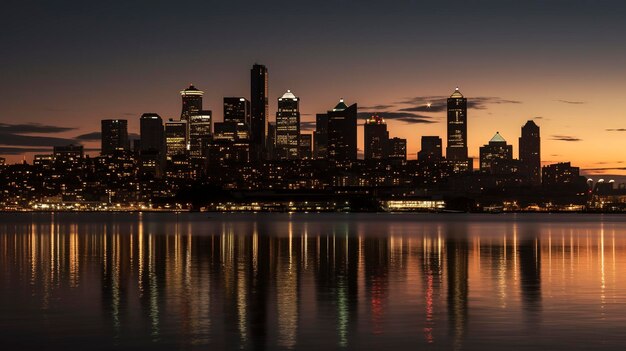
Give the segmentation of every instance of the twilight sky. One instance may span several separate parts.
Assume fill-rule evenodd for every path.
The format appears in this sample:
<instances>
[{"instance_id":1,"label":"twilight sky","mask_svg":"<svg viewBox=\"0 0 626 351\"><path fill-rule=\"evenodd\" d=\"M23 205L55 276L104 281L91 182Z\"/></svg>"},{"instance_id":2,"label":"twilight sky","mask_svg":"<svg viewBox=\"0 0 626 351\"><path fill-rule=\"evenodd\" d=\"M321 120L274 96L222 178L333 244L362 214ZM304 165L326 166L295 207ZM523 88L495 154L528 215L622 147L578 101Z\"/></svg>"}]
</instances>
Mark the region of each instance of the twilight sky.
<instances>
[{"instance_id":1,"label":"twilight sky","mask_svg":"<svg viewBox=\"0 0 626 351\"><path fill-rule=\"evenodd\" d=\"M249 69L255 61L269 67L270 120L274 119L277 98L288 88L301 98L302 122L314 121L314 114L331 109L341 96L349 103L357 102L364 117L376 111L387 119L391 136L408 138L409 158L414 160L421 135L439 135L445 140L445 110L441 102L457 85L473 107L468 111L469 155L478 157L478 149L498 131L516 150L520 129L527 119L535 119L542 132L542 159L547 162L570 161L591 173L626 174L626 113L622 107L626 69L626 3L622 1L401 1L343 0L325 1L105 1L4 1L0 8L0 154L10 162L32 157L32 153L46 153L50 146L79 141L87 148L100 148L92 133L99 131L101 118L128 118L130 133L137 133L139 117L143 112L156 112L166 119L180 117L180 91L192 82L205 92L204 107L213 110L216 121L221 121L223 96L249 96ZM362 148L362 125L360 121L359 142Z\"/></svg>"}]
</instances>

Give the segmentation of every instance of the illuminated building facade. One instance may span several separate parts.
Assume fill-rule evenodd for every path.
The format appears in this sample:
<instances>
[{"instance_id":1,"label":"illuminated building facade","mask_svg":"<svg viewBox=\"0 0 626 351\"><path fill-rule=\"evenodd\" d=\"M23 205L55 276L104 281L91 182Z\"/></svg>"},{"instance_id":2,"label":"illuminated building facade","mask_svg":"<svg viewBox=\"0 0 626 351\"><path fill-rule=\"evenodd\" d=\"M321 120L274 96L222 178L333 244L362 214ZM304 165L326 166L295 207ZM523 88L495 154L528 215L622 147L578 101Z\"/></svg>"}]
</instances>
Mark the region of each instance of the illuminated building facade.
<instances>
[{"instance_id":1,"label":"illuminated building facade","mask_svg":"<svg viewBox=\"0 0 626 351\"><path fill-rule=\"evenodd\" d=\"M188 137L187 133L188 129L187 120L175 121L171 120L165 123L165 131L166 153L168 161L174 156L181 155L186 155L187 151Z\"/></svg>"},{"instance_id":2,"label":"illuminated building facade","mask_svg":"<svg viewBox=\"0 0 626 351\"><path fill-rule=\"evenodd\" d=\"M508 145L503 137L497 132L494 136L489 142L489 143L481 147L480 148L480 171L484 173L489 173L493 171L493 166L494 162L501 160L512 160L512 145Z\"/></svg>"},{"instance_id":3,"label":"illuminated building facade","mask_svg":"<svg viewBox=\"0 0 626 351\"><path fill-rule=\"evenodd\" d=\"M312 154L312 134L308 134L304 133L300 135L299 154L301 159L311 159L313 155Z\"/></svg>"},{"instance_id":4,"label":"illuminated building facade","mask_svg":"<svg viewBox=\"0 0 626 351\"><path fill-rule=\"evenodd\" d=\"M278 99L278 110L276 114L276 124L275 155L277 159L299 159L300 129L299 99L289 90Z\"/></svg>"},{"instance_id":5,"label":"illuminated building facade","mask_svg":"<svg viewBox=\"0 0 626 351\"><path fill-rule=\"evenodd\" d=\"M200 114L190 116L189 121L189 155L193 158L201 158L205 156L205 149L212 136L212 114L210 110L200 111Z\"/></svg>"},{"instance_id":6,"label":"illuminated building facade","mask_svg":"<svg viewBox=\"0 0 626 351\"><path fill-rule=\"evenodd\" d=\"M457 87L451 96L447 100L447 140L446 157L448 161L456 165L455 170L459 172L471 171L471 162L468 158L467 137L467 99L462 95Z\"/></svg>"},{"instance_id":7,"label":"illuminated building facade","mask_svg":"<svg viewBox=\"0 0 626 351\"><path fill-rule=\"evenodd\" d=\"M181 120L188 121L190 116L199 114L200 111L202 111L202 106L203 92L196 88L192 84L186 89L180 92L182 100Z\"/></svg>"}]
</instances>

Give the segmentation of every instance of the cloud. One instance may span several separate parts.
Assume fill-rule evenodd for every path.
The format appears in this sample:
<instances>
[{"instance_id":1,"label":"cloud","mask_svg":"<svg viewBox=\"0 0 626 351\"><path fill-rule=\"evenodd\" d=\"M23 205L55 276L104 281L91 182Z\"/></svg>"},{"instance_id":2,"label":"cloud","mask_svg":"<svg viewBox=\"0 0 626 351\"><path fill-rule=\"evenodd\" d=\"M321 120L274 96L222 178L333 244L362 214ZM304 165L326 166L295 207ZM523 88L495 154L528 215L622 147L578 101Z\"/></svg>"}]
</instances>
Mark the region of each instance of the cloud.
<instances>
[{"instance_id":1,"label":"cloud","mask_svg":"<svg viewBox=\"0 0 626 351\"><path fill-rule=\"evenodd\" d=\"M49 125L45 125L37 123L15 124L0 123L0 134L11 133L21 134L32 133L42 134L53 133L65 132L77 129L76 128L55 126Z\"/></svg>"},{"instance_id":2,"label":"cloud","mask_svg":"<svg viewBox=\"0 0 626 351\"><path fill-rule=\"evenodd\" d=\"M88 133L77 136L75 139L83 141L93 141L100 140L101 138L101 133L99 132L90 132L92 133Z\"/></svg>"},{"instance_id":3,"label":"cloud","mask_svg":"<svg viewBox=\"0 0 626 351\"><path fill-rule=\"evenodd\" d=\"M626 128L619 128L615 129L606 129L606 131L615 132L626 132Z\"/></svg>"},{"instance_id":4,"label":"cloud","mask_svg":"<svg viewBox=\"0 0 626 351\"><path fill-rule=\"evenodd\" d=\"M379 110L387 110L393 107L394 107L394 105L390 105L380 104L379 105L367 106L360 106L359 109L364 110L376 111Z\"/></svg>"},{"instance_id":5,"label":"cloud","mask_svg":"<svg viewBox=\"0 0 626 351\"><path fill-rule=\"evenodd\" d=\"M423 124L438 123L434 117L422 115L417 114L408 112L377 112L375 114L384 119L391 120L397 120L408 123L415 124ZM372 114L372 112L361 112L357 114L360 119L368 119Z\"/></svg>"},{"instance_id":6,"label":"cloud","mask_svg":"<svg viewBox=\"0 0 626 351\"><path fill-rule=\"evenodd\" d=\"M28 136L9 133L0 133L0 144L4 145L21 146L45 147L69 145L69 144L76 143L76 140L72 139L63 138L55 137L33 136Z\"/></svg>"},{"instance_id":7,"label":"cloud","mask_svg":"<svg viewBox=\"0 0 626 351\"><path fill-rule=\"evenodd\" d=\"M587 103L583 101L579 101L563 100L555 100L555 101L567 104L573 104L575 105L584 104Z\"/></svg>"},{"instance_id":8,"label":"cloud","mask_svg":"<svg viewBox=\"0 0 626 351\"><path fill-rule=\"evenodd\" d=\"M433 113L447 111L447 96L416 96L418 97L407 98L396 103L406 105L413 105L411 106L402 108L398 111L415 112L431 112ZM488 105L495 104L521 104L521 101L505 99L500 97L470 97L467 101L468 108L471 109L486 110Z\"/></svg>"},{"instance_id":9,"label":"cloud","mask_svg":"<svg viewBox=\"0 0 626 351\"><path fill-rule=\"evenodd\" d=\"M578 142L583 140L581 139L576 137L564 135L552 135L551 138L551 140L561 141L572 142Z\"/></svg>"},{"instance_id":10,"label":"cloud","mask_svg":"<svg viewBox=\"0 0 626 351\"><path fill-rule=\"evenodd\" d=\"M314 121L301 121L300 126L302 131L303 130L315 130L316 128L316 122Z\"/></svg>"},{"instance_id":11,"label":"cloud","mask_svg":"<svg viewBox=\"0 0 626 351\"><path fill-rule=\"evenodd\" d=\"M608 167L604 168L589 168L581 169L581 171L600 171L619 170L626 170L626 167Z\"/></svg>"}]
</instances>

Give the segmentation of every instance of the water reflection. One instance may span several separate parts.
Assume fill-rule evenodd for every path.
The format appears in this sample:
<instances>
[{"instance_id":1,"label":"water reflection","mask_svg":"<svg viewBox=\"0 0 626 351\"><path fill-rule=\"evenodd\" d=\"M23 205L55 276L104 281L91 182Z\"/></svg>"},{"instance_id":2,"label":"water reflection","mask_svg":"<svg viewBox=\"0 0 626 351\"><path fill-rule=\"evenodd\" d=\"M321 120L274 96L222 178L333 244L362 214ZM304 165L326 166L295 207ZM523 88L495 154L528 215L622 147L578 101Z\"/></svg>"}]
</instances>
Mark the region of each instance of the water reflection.
<instances>
[{"instance_id":1,"label":"water reflection","mask_svg":"<svg viewBox=\"0 0 626 351\"><path fill-rule=\"evenodd\" d=\"M232 216L209 220L201 215L52 215L34 214L0 225L1 261L0 280L1 336L11 346L40 345L68 346L67 330L82 336L72 343L129 349L144 346L160 349L211 346L224 349L355 349L431 345L452 350L479 347L497 349L504 342L515 342L519 348L547 347L558 348L557 341L583 337L586 332L601 337L606 346L620 345L625 339L614 332L624 313L624 284L618 279L625 270L626 226L621 220L588 222L575 226L565 221L459 219L441 222L412 216L371 219L364 216Z\"/></svg>"}]
</instances>

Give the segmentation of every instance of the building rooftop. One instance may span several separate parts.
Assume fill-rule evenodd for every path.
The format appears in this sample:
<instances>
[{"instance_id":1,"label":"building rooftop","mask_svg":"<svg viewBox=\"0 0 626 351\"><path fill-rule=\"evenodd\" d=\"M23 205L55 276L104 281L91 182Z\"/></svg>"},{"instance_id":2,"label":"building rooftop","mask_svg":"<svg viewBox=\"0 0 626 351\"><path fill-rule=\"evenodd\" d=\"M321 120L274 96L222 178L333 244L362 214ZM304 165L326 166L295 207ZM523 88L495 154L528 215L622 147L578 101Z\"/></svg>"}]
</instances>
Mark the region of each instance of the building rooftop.
<instances>
[{"instance_id":1,"label":"building rooftop","mask_svg":"<svg viewBox=\"0 0 626 351\"><path fill-rule=\"evenodd\" d=\"M184 96L185 95L203 95L204 92L198 89L192 84L186 89L181 91L180 94Z\"/></svg>"},{"instance_id":2,"label":"building rooftop","mask_svg":"<svg viewBox=\"0 0 626 351\"><path fill-rule=\"evenodd\" d=\"M344 99L342 98L340 98L340 100L338 104L333 108L333 111L342 111L347 109L349 107L344 103Z\"/></svg>"},{"instance_id":3,"label":"building rooftop","mask_svg":"<svg viewBox=\"0 0 626 351\"><path fill-rule=\"evenodd\" d=\"M506 143L506 140L498 133L500 132L496 132L496 133L491 139L489 142L502 142Z\"/></svg>"},{"instance_id":4,"label":"building rooftop","mask_svg":"<svg viewBox=\"0 0 626 351\"><path fill-rule=\"evenodd\" d=\"M287 92L283 94L281 98L279 99L290 99L297 100L297 97L289 90L287 90Z\"/></svg>"},{"instance_id":5,"label":"building rooftop","mask_svg":"<svg viewBox=\"0 0 626 351\"><path fill-rule=\"evenodd\" d=\"M463 98L463 96L460 92L458 87L456 87L455 91L453 93L450 97L451 98Z\"/></svg>"}]
</instances>

